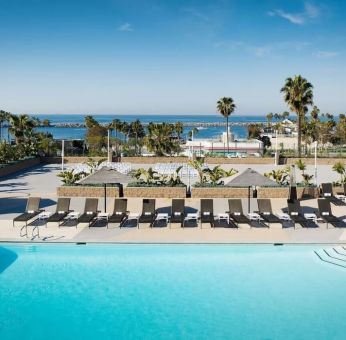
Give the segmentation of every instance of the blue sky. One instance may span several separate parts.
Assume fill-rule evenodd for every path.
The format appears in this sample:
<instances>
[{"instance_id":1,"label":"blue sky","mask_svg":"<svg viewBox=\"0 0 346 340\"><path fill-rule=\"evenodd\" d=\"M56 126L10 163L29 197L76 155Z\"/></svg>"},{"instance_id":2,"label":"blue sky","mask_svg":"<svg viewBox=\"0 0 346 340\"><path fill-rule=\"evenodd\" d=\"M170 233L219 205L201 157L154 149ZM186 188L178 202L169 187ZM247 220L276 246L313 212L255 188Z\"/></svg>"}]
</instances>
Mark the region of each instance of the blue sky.
<instances>
[{"instance_id":1,"label":"blue sky","mask_svg":"<svg viewBox=\"0 0 346 340\"><path fill-rule=\"evenodd\" d=\"M149 0L0 0L0 108L16 113L97 113L140 114L210 114L216 113L215 104L221 96L232 96L237 105L236 114L262 114L287 110L279 90L287 77L301 74L314 84L315 103L325 112L339 113L346 111L346 20L346 0L311 1L291 0L282 1L222 0L177 1Z\"/></svg>"}]
</instances>

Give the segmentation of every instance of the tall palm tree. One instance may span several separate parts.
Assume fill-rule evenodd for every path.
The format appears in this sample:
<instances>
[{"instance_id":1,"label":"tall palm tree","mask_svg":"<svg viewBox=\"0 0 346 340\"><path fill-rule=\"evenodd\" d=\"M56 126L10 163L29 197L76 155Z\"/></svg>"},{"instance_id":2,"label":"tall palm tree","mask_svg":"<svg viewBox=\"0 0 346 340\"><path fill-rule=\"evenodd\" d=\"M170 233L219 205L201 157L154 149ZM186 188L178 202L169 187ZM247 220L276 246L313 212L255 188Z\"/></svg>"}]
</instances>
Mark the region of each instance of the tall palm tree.
<instances>
[{"instance_id":1,"label":"tall palm tree","mask_svg":"<svg viewBox=\"0 0 346 340\"><path fill-rule=\"evenodd\" d=\"M183 126L182 122L179 121L175 123L175 131L177 135L179 140L180 140L180 138L183 132L184 127Z\"/></svg>"},{"instance_id":2,"label":"tall palm tree","mask_svg":"<svg viewBox=\"0 0 346 340\"><path fill-rule=\"evenodd\" d=\"M267 125L270 126L273 118L274 116L274 114L272 113L268 113L266 116L267 121Z\"/></svg>"},{"instance_id":3,"label":"tall palm tree","mask_svg":"<svg viewBox=\"0 0 346 340\"><path fill-rule=\"evenodd\" d=\"M228 119L229 121L229 116L233 113L236 107L232 98L230 97L222 97L217 103L217 109L222 116L226 118L226 127L227 145L227 149L229 153L229 135L228 128L229 124Z\"/></svg>"},{"instance_id":4,"label":"tall palm tree","mask_svg":"<svg viewBox=\"0 0 346 340\"><path fill-rule=\"evenodd\" d=\"M123 121L121 125L121 129L120 131L124 134L125 138L125 141L126 143L128 138L130 127L129 123L128 123L124 121L124 123Z\"/></svg>"},{"instance_id":5,"label":"tall palm tree","mask_svg":"<svg viewBox=\"0 0 346 340\"><path fill-rule=\"evenodd\" d=\"M112 122L112 127L115 131L115 137L118 138L118 132L120 131L122 126L122 122L118 119L114 119Z\"/></svg>"},{"instance_id":6,"label":"tall palm tree","mask_svg":"<svg viewBox=\"0 0 346 340\"><path fill-rule=\"evenodd\" d=\"M0 142L2 142L3 136L3 124L6 120L7 119L6 112L2 110L0 110Z\"/></svg>"},{"instance_id":7,"label":"tall palm tree","mask_svg":"<svg viewBox=\"0 0 346 340\"><path fill-rule=\"evenodd\" d=\"M138 152L138 138L144 137L145 133L144 134L144 129L140 121L137 118L137 120L131 123L130 126L130 134L135 137L135 153L137 156Z\"/></svg>"},{"instance_id":8,"label":"tall palm tree","mask_svg":"<svg viewBox=\"0 0 346 340\"><path fill-rule=\"evenodd\" d=\"M313 85L300 75L293 78L287 78L284 85L281 89L281 92L284 93L284 99L291 111L296 112L298 122L297 126L298 132L298 156L301 157L302 126L306 114L308 110L308 106L313 105Z\"/></svg>"},{"instance_id":9,"label":"tall palm tree","mask_svg":"<svg viewBox=\"0 0 346 340\"><path fill-rule=\"evenodd\" d=\"M96 125L99 125L97 121L96 121L92 115L87 115L86 117L85 115L84 122L86 127L89 128L90 128Z\"/></svg>"}]
</instances>

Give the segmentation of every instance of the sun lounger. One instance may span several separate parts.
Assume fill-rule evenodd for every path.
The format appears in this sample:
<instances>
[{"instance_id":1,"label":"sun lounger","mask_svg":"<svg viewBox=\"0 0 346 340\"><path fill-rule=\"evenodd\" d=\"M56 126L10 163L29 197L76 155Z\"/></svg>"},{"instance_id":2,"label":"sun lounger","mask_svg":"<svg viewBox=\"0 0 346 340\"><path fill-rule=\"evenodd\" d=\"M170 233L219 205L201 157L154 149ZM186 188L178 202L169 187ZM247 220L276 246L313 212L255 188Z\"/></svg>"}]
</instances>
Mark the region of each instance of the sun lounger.
<instances>
[{"instance_id":1,"label":"sun lounger","mask_svg":"<svg viewBox=\"0 0 346 340\"><path fill-rule=\"evenodd\" d=\"M278 223L282 224L282 221L276 216L272 213L272 210L271 203L270 199L258 199L257 202L258 202L258 206L259 214L263 220L269 224L274 223Z\"/></svg>"},{"instance_id":2,"label":"sun lounger","mask_svg":"<svg viewBox=\"0 0 346 340\"><path fill-rule=\"evenodd\" d=\"M333 195L333 191L332 184L330 183L322 183L321 185L323 198L325 198L332 203L337 206L345 206L346 204L346 203L339 199Z\"/></svg>"},{"instance_id":3,"label":"sun lounger","mask_svg":"<svg viewBox=\"0 0 346 340\"><path fill-rule=\"evenodd\" d=\"M30 197L27 199L27 203L26 207L25 212L18 216L13 219L13 227L15 224L15 222L23 222L25 227L27 226L28 222L40 213L39 207L41 198L37 197Z\"/></svg>"},{"instance_id":4,"label":"sun lounger","mask_svg":"<svg viewBox=\"0 0 346 340\"><path fill-rule=\"evenodd\" d=\"M305 218L301 208L300 203L298 200L292 200L288 199L287 201L288 207L288 213L290 217L294 224L298 224L305 228L315 228L319 226L312 220Z\"/></svg>"},{"instance_id":5,"label":"sun lounger","mask_svg":"<svg viewBox=\"0 0 346 340\"><path fill-rule=\"evenodd\" d=\"M114 207L112 215L110 215L108 219L108 223L114 223L119 223L120 228L122 225L126 220L128 216L127 213L127 199L121 198L116 198L114 202ZM108 226L108 224L107 223L107 228Z\"/></svg>"},{"instance_id":6,"label":"sun lounger","mask_svg":"<svg viewBox=\"0 0 346 340\"><path fill-rule=\"evenodd\" d=\"M90 228L92 224L97 216L98 208L98 199L96 198L86 198L84 212L77 220L77 224L82 223L88 223L88 224Z\"/></svg>"},{"instance_id":7,"label":"sun lounger","mask_svg":"<svg viewBox=\"0 0 346 340\"><path fill-rule=\"evenodd\" d=\"M143 204L141 217L140 215L138 222L141 223L149 223L151 228L153 225L154 220L155 222L156 211L155 209L156 201L155 199L143 199Z\"/></svg>"},{"instance_id":8,"label":"sun lounger","mask_svg":"<svg viewBox=\"0 0 346 340\"><path fill-rule=\"evenodd\" d=\"M58 198L57 206L56 208L56 212L49 217L47 218L46 223L54 222L59 224L60 226L60 222L62 222L67 215L72 211L70 209L69 211L70 203L71 198Z\"/></svg>"},{"instance_id":9,"label":"sun lounger","mask_svg":"<svg viewBox=\"0 0 346 340\"><path fill-rule=\"evenodd\" d=\"M269 227L264 222L260 220L260 216L257 214L255 215L259 217L255 219L251 219L244 215L243 212L242 204L241 199L229 199L229 212L230 216L232 219L237 225L242 224L247 224L251 227Z\"/></svg>"},{"instance_id":10,"label":"sun lounger","mask_svg":"<svg viewBox=\"0 0 346 340\"><path fill-rule=\"evenodd\" d=\"M333 214L331 209L331 205L329 200L322 198L323 199L318 199L318 204L319 214L322 219L323 220L327 223L327 227L328 229L328 224L330 224L338 228L342 227L346 227L346 223L345 223L334 215Z\"/></svg>"},{"instance_id":11,"label":"sun lounger","mask_svg":"<svg viewBox=\"0 0 346 340\"><path fill-rule=\"evenodd\" d=\"M170 223L180 223L180 224L182 228L183 224L185 216L185 200L183 199L172 199L171 214L170 219Z\"/></svg>"},{"instance_id":12,"label":"sun lounger","mask_svg":"<svg viewBox=\"0 0 346 340\"><path fill-rule=\"evenodd\" d=\"M202 227L202 223L209 223L212 228L214 225L214 220L213 203L213 199L201 199L200 204L201 202L200 221Z\"/></svg>"}]
</instances>

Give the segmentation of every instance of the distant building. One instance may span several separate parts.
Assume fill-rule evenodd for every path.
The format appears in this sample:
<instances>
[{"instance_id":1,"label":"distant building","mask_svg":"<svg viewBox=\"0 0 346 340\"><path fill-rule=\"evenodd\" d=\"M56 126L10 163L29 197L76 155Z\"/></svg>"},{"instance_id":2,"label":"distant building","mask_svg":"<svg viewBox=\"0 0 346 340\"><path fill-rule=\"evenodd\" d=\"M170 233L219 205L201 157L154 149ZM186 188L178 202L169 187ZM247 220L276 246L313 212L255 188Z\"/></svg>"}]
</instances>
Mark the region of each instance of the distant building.
<instances>
[{"instance_id":1,"label":"distant building","mask_svg":"<svg viewBox=\"0 0 346 340\"><path fill-rule=\"evenodd\" d=\"M229 132L229 151L228 153L227 139L227 135L225 131L219 138L209 139L199 139L195 138L192 140L186 142L186 144L182 145L184 152L187 156L192 156L193 153L198 156L202 156L206 154L223 155L230 157L240 157L255 156L259 157L263 155L264 147L263 142L259 140L255 139L241 139L235 140L233 133Z\"/></svg>"}]
</instances>

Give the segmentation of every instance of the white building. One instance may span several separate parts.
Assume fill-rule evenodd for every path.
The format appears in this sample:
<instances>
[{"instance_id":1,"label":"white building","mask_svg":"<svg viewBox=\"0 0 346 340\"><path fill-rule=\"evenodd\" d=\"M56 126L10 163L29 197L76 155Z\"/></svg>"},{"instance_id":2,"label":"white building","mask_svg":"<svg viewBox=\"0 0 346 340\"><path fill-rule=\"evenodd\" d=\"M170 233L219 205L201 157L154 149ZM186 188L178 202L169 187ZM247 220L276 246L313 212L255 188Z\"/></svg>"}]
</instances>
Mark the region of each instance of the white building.
<instances>
[{"instance_id":1,"label":"white building","mask_svg":"<svg viewBox=\"0 0 346 340\"><path fill-rule=\"evenodd\" d=\"M263 155L264 147L262 141L255 139L247 140L249 139L241 139L235 140L233 134L229 132L229 148L227 145L227 133L225 132L217 139L201 139L195 138L191 141L187 141L185 145L182 145L184 152L187 156L191 156L194 154L200 156L210 153L222 155L226 155L229 157L240 157L255 156L259 157Z\"/></svg>"}]
</instances>

